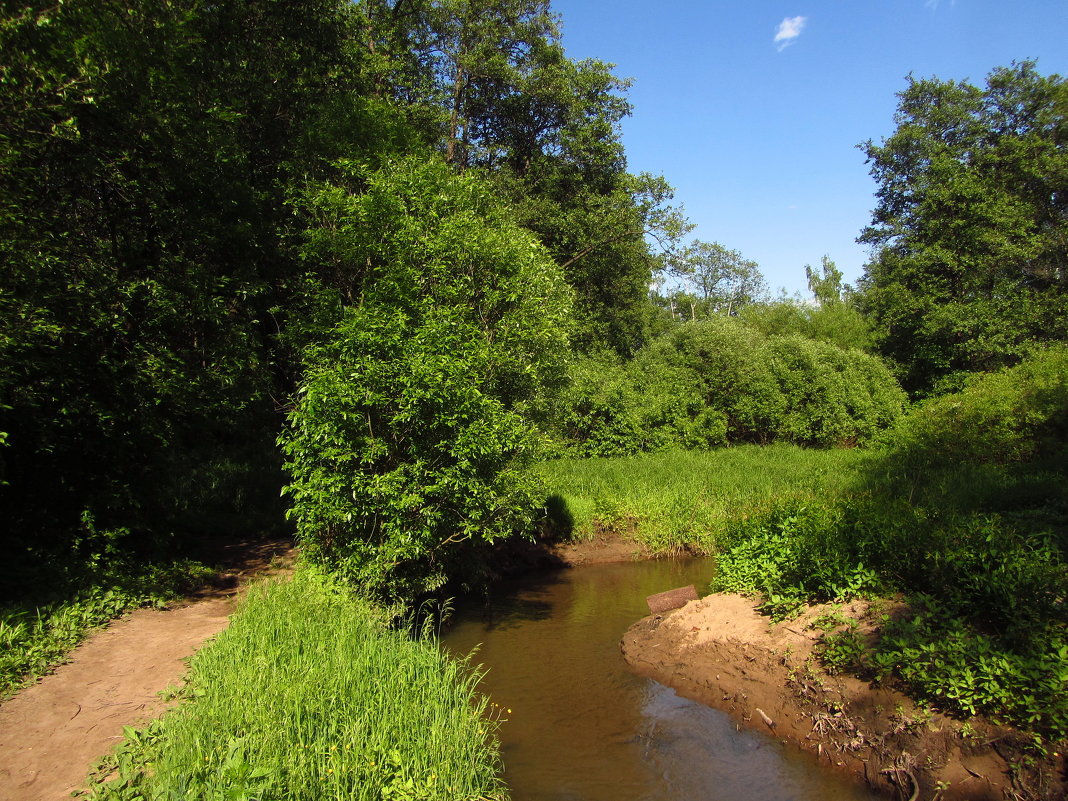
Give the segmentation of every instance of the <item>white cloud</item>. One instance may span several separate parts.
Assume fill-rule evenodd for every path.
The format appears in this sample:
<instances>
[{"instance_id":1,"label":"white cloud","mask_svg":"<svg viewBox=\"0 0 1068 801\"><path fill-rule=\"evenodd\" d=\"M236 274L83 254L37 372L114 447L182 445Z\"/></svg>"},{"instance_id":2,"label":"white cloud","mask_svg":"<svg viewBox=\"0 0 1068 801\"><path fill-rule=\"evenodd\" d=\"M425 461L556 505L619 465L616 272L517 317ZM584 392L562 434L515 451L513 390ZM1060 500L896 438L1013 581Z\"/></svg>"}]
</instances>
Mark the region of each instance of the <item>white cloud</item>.
<instances>
[{"instance_id":1,"label":"white cloud","mask_svg":"<svg viewBox=\"0 0 1068 801\"><path fill-rule=\"evenodd\" d=\"M784 18L779 25L773 41L780 52L792 43L800 34L808 19L802 16Z\"/></svg>"}]
</instances>

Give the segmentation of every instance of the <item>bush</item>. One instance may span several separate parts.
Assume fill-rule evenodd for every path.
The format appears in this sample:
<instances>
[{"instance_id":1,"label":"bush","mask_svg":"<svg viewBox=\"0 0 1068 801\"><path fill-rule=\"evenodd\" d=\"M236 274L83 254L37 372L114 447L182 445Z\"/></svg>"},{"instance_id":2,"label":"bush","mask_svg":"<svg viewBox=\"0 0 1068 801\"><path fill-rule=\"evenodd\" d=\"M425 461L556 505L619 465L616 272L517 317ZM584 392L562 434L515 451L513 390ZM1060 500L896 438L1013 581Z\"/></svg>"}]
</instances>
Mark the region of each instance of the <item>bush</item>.
<instances>
[{"instance_id":1,"label":"bush","mask_svg":"<svg viewBox=\"0 0 1068 801\"><path fill-rule=\"evenodd\" d=\"M965 463L1010 464L1050 457L1063 452L1068 442L1068 347L1057 346L1035 352L1015 367L973 377L961 391L923 402L884 436L885 441L892 449L900 468L913 470Z\"/></svg>"},{"instance_id":2,"label":"bush","mask_svg":"<svg viewBox=\"0 0 1068 801\"><path fill-rule=\"evenodd\" d=\"M306 373L282 443L294 481L288 487L298 534L308 553L372 595L385 600L410 600L439 589L448 579L478 580L477 546L528 528L536 503L535 485L525 470L539 445L530 420L567 344L565 328L569 305L562 278L546 252L511 220L474 178L454 175L445 165L406 162L375 171L352 171L353 188L322 187L306 198L320 226L309 233L305 256L361 276L334 330L305 349Z\"/></svg>"},{"instance_id":3,"label":"bush","mask_svg":"<svg viewBox=\"0 0 1068 801\"><path fill-rule=\"evenodd\" d=\"M904 405L905 396L887 368L876 358L855 350L846 350L797 335L769 337L759 353L777 382L784 401L776 432L779 438L800 444L826 447L867 443L899 415Z\"/></svg>"},{"instance_id":4,"label":"bush","mask_svg":"<svg viewBox=\"0 0 1068 801\"><path fill-rule=\"evenodd\" d=\"M900 413L905 397L886 367L875 357L796 335L767 337L731 317L717 317L679 325L641 350L629 365L605 356L586 357L573 368L571 385L561 398L557 428L579 455L609 456L681 447L709 448L727 444L784 442L823 447L850 445L868 442Z\"/></svg>"},{"instance_id":5,"label":"bush","mask_svg":"<svg viewBox=\"0 0 1068 801\"><path fill-rule=\"evenodd\" d=\"M645 449L644 429L640 418L641 400L620 358L612 352L605 351L580 357L569 367L567 385L561 394L556 426L575 453L581 456L612 456L633 453Z\"/></svg>"}]
</instances>

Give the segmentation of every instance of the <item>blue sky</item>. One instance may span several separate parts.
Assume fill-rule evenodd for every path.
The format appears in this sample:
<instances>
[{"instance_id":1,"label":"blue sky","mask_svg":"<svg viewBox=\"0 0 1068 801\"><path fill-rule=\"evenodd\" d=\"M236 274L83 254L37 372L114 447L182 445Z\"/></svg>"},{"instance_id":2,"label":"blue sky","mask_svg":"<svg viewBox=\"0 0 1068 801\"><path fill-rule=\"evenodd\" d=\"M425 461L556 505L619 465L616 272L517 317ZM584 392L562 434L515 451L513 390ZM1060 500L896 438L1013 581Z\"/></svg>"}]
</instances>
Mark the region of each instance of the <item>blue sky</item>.
<instances>
[{"instance_id":1,"label":"blue sky","mask_svg":"<svg viewBox=\"0 0 1068 801\"><path fill-rule=\"evenodd\" d=\"M570 58L595 57L616 64L616 74L635 81L628 96L636 109L623 127L630 171L663 174L676 189L676 197L697 227L692 236L722 244L758 262L772 289L805 290L804 267L829 254L851 283L861 275L868 251L854 241L871 216L874 186L858 144L870 138L878 142L892 132L897 92L905 87L907 74L982 83L993 68L1036 58L1040 73L1068 75L1068 0L851 0L716 2L709 0L553 0L553 8L563 19L563 41Z\"/></svg>"}]
</instances>

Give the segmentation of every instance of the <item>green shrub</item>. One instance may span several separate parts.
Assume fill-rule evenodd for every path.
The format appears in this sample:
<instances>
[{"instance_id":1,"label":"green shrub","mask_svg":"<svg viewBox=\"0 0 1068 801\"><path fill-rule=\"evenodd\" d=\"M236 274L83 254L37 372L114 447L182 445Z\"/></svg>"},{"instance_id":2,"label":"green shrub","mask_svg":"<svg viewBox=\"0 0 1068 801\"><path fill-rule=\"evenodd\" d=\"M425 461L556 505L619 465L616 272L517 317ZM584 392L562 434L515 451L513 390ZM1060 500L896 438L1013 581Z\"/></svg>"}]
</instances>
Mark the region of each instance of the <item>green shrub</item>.
<instances>
[{"instance_id":1,"label":"green shrub","mask_svg":"<svg viewBox=\"0 0 1068 801\"><path fill-rule=\"evenodd\" d=\"M768 366L784 398L783 409L776 431L777 437L799 444L827 447L866 443L891 423L903 410L905 395L886 367L876 358L855 350L846 350L797 335L770 337L760 350L761 358Z\"/></svg>"},{"instance_id":2,"label":"green shrub","mask_svg":"<svg viewBox=\"0 0 1068 801\"><path fill-rule=\"evenodd\" d=\"M961 391L922 402L883 436L891 450L900 469L915 471L965 463L980 464L1007 464L1031 461L1063 453L1068 441L1068 347L1057 346L1035 352L1016 366L993 373L974 376Z\"/></svg>"},{"instance_id":3,"label":"green shrub","mask_svg":"<svg viewBox=\"0 0 1068 801\"><path fill-rule=\"evenodd\" d=\"M522 231L474 177L456 175L444 164L410 161L371 171L352 168L350 187L328 186L311 191L306 201L319 226L309 232L304 257L317 265L350 272L354 284L336 327L304 349L306 374L281 442L293 479L288 488L299 538L311 558L324 562L366 592L386 600L410 600L439 589L449 578L475 582L479 566L476 547L529 528L536 506L535 486L525 468L538 449L530 420L567 347L568 293L558 269L529 233Z\"/></svg>"},{"instance_id":4,"label":"green shrub","mask_svg":"<svg viewBox=\"0 0 1068 801\"><path fill-rule=\"evenodd\" d=\"M577 358L569 368L567 385L560 395L556 426L574 454L582 456L612 456L632 453L645 449L645 433L640 416L641 400L620 358L612 352L604 351Z\"/></svg>"},{"instance_id":5,"label":"green shrub","mask_svg":"<svg viewBox=\"0 0 1068 801\"><path fill-rule=\"evenodd\" d=\"M806 338L830 344L844 350L868 350L872 344L872 336L870 326L854 304L846 301L827 302L819 305L794 299L783 299L773 302L746 305L738 314L745 324L760 331L767 336L798 334Z\"/></svg>"},{"instance_id":6,"label":"green shrub","mask_svg":"<svg viewBox=\"0 0 1068 801\"><path fill-rule=\"evenodd\" d=\"M1068 736L1068 640L1063 625L1039 632L1031 631L1028 643L1012 643L973 624L958 613L940 606L936 599L926 596L914 599L918 606L917 613L885 624L875 651L866 655L866 664L876 677L897 676L917 696L939 706L969 715L984 714L1000 721L1011 723L1055 741Z\"/></svg>"}]
</instances>

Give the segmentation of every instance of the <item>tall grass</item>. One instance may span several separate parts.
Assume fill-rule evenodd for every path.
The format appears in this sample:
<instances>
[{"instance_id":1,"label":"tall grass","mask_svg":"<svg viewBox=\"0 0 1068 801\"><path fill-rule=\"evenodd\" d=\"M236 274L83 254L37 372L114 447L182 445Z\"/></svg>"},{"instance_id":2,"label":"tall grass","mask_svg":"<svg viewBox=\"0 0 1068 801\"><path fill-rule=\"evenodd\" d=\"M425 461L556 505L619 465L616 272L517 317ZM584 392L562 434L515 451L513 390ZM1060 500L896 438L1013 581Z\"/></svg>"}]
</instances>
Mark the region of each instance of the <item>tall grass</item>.
<instances>
[{"instance_id":1,"label":"tall grass","mask_svg":"<svg viewBox=\"0 0 1068 801\"><path fill-rule=\"evenodd\" d=\"M384 613L338 588L329 578L310 568L301 568L291 581L255 587L230 627L192 659L188 700L144 732L131 732L115 758L119 778L93 788L97 799L333 799L504 799L506 795L497 774L497 755L492 739L496 724L475 688L478 678L467 665L447 657L431 638L416 639L388 627Z\"/></svg>"},{"instance_id":2,"label":"tall grass","mask_svg":"<svg viewBox=\"0 0 1068 801\"><path fill-rule=\"evenodd\" d=\"M630 457L553 460L539 466L538 471L548 489L554 522L577 539L589 538L602 529L628 532L657 551L684 547L714 552L730 521L764 512L784 501L837 497L851 486L872 458L870 452L859 450L814 450L783 444L762 447L749 445L708 451L674 451Z\"/></svg>"}]
</instances>

